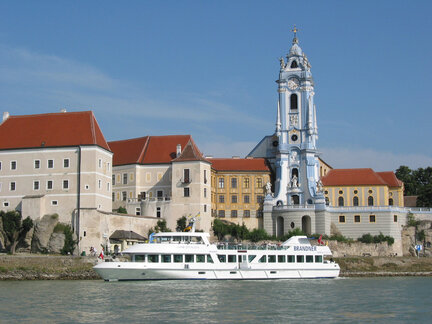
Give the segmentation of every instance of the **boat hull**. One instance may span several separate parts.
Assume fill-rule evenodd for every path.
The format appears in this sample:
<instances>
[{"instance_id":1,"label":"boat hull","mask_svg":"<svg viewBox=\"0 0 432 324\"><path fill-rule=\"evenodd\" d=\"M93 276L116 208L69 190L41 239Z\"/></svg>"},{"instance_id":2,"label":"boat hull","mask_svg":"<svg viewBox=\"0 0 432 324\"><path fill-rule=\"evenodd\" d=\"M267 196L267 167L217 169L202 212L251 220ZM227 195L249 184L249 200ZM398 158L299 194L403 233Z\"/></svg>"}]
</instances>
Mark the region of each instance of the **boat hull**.
<instances>
[{"instance_id":1,"label":"boat hull","mask_svg":"<svg viewBox=\"0 0 432 324\"><path fill-rule=\"evenodd\" d=\"M340 270L336 264L329 264L328 267L306 269L302 268L284 269L159 269L131 267L127 264L123 264L101 263L93 268L105 281L149 280L255 280L278 279L303 279L326 278L338 278Z\"/></svg>"}]
</instances>

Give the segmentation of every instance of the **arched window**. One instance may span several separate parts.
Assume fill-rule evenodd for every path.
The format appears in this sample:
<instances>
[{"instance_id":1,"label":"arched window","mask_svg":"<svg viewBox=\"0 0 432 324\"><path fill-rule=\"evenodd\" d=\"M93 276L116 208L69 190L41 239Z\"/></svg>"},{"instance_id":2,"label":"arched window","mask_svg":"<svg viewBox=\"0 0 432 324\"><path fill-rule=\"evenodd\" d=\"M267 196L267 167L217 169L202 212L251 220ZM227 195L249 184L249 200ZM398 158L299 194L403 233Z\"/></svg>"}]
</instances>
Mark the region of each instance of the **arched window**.
<instances>
[{"instance_id":1,"label":"arched window","mask_svg":"<svg viewBox=\"0 0 432 324\"><path fill-rule=\"evenodd\" d=\"M290 108L293 109L298 109L298 98L297 94L291 94L290 99Z\"/></svg>"},{"instance_id":2,"label":"arched window","mask_svg":"<svg viewBox=\"0 0 432 324\"><path fill-rule=\"evenodd\" d=\"M330 203L329 201L329 198L327 197L325 197L325 202L328 207Z\"/></svg>"},{"instance_id":3,"label":"arched window","mask_svg":"<svg viewBox=\"0 0 432 324\"><path fill-rule=\"evenodd\" d=\"M298 179L298 169L297 168L293 168L292 171L292 177L295 175Z\"/></svg>"},{"instance_id":4,"label":"arched window","mask_svg":"<svg viewBox=\"0 0 432 324\"><path fill-rule=\"evenodd\" d=\"M344 199L341 195L338 199L338 206L344 206Z\"/></svg>"},{"instance_id":5,"label":"arched window","mask_svg":"<svg viewBox=\"0 0 432 324\"><path fill-rule=\"evenodd\" d=\"M296 60L293 60L290 67L293 68L297 68L298 66L298 64Z\"/></svg>"},{"instance_id":6,"label":"arched window","mask_svg":"<svg viewBox=\"0 0 432 324\"><path fill-rule=\"evenodd\" d=\"M374 204L374 198L371 196L369 196L368 199L368 206L373 206Z\"/></svg>"},{"instance_id":7,"label":"arched window","mask_svg":"<svg viewBox=\"0 0 432 324\"><path fill-rule=\"evenodd\" d=\"M292 197L292 201L294 205L299 205L300 201L299 200L299 196L297 195L293 195Z\"/></svg>"},{"instance_id":8,"label":"arched window","mask_svg":"<svg viewBox=\"0 0 432 324\"><path fill-rule=\"evenodd\" d=\"M353 199L353 206L359 206L359 200L357 196L354 196Z\"/></svg>"},{"instance_id":9,"label":"arched window","mask_svg":"<svg viewBox=\"0 0 432 324\"><path fill-rule=\"evenodd\" d=\"M392 198L389 198L389 206L393 206L394 202Z\"/></svg>"}]
</instances>

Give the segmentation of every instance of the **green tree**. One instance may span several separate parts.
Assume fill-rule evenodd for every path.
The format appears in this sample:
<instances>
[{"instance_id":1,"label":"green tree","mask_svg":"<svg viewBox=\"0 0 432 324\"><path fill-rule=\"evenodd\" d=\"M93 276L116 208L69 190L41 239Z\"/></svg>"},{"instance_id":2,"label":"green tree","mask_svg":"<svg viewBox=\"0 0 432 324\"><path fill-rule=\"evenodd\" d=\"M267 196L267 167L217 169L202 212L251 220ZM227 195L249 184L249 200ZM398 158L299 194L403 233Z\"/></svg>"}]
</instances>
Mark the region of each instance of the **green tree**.
<instances>
[{"instance_id":1,"label":"green tree","mask_svg":"<svg viewBox=\"0 0 432 324\"><path fill-rule=\"evenodd\" d=\"M176 231L180 232L184 231L187 225L187 220L186 216L183 216L177 220L177 222Z\"/></svg>"},{"instance_id":2,"label":"green tree","mask_svg":"<svg viewBox=\"0 0 432 324\"><path fill-rule=\"evenodd\" d=\"M225 223L220 220L216 218L215 220L214 218L212 229L213 229L214 235L216 235L219 241L221 241L224 237L225 235L229 234L228 227Z\"/></svg>"},{"instance_id":3,"label":"green tree","mask_svg":"<svg viewBox=\"0 0 432 324\"><path fill-rule=\"evenodd\" d=\"M12 211L6 212L0 211L1 216L3 224L3 229L9 241L9 245L7 249L9 253L14 254L17 245L20 240L24 239L29 230L33 227L33 223L32 218L28 217L22 221L22 217L20 213L16 211Z\"/></svg>"},{"instance_id":4,"label":"green tree","mask_svg":"<svg viewBox=\"0 0 432 324\"><path fill-rule=\"evenodd\" d=\"M65 240L64 245L60 253L64 255L73 254L74 251L77 243L77 241L73 239L73 232L70 225L66 225L63 229L63 232L65 236Z\"/></svg>"},{"instance_id":5,"label":"green tree","mask_svg":"<svg viewBox=\"0 0 432 324\"><path fill-rule=\"evenodd\" d=\"M153 228L150 228L148 232L149 237L150 235L150 234L154 233L165 232L171 232L171 228L170 230L167 226L166 220L162 219L157 221L157 225Z\"/></svg>"},{"instance_id":6,"label":"green tree","mask_svg":"<svg viewBox=\"0 0 432 324\"><path fill-rule=\"evenodd\" d=\"M400 166L395 172L396 177L403 182L404 182L404 195L407 196L415 195L417 194L416 189L417 191L414 175L412 170L407 166Z\"/></svg>"},{"instance_id":7,"label":"green tree","mask_svg":"<svg viewBox=\"0 0 432 324\"><path fill-rule=\"evenodd\" d=\"M127 211L125 207L120 206L117 210L117 213L126 214L127 214Z\"/></svg>"}]
</instances>

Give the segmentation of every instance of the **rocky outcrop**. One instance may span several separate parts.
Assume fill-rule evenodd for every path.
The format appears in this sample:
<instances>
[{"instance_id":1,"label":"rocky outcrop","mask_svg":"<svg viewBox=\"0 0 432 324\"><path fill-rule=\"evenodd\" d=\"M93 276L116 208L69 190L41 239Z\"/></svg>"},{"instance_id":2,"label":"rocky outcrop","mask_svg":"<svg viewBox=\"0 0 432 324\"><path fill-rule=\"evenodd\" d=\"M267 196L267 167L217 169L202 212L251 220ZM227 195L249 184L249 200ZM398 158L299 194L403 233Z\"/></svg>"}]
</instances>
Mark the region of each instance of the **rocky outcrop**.
<instances>
[{"instance_id":1,"label":"rocky outcrop","mask_svg":"<svg viewBox=\"0 0 432 324\"><path fill-rule=\"evenodd\" d=\"M414 239L415 233L415 228L416 227L412 226L410 227L406 227L402 230L401 234L402 242L403 255L406 256L414 256L416 255L415 250L415 237Z\"/></svg>"},{"instance_id":2,"label":"rocky outcrop","mask_svg":"<svg viewBox=\"0 0 432 324\"><path fill-rule=\"evenodd\" d=\"M0 251L4 251L8 242L7 241L7 237L4 231L3 230L3 224L1 216L0 218Z\"/></svg>"},{"instance_id":3,"label":"rocky outcrop","mask_svg":"<svg viewBox=\"0 0 432 324\"><path fill-rule=\"evenodd\" d=\"M26 235L18 244L16 250L16 252L30 252L31 250L32 239L33 237L34 231L34 227L32 227L26 234Z\"/></svg>"},{"instance_id":4,"label":"rocky outcrop","mask_svg":"<svg viewBox=\"0 0 432 324\"><path fill-rule=\"evenodd\" d=\"M335 224L335 223L332 222L330 227L330 231L331 235L342 235L340 231Z\"/></svg>"},{"instance_id":5,"label":"rocky outcrop","mask_svg":"<svg viewBox=\"0 0 432 324\"><path fill-rule=\"evenodd\" d=\"M48 245L52 234L55 227L59 221L59 217L56 213L51 215L45 215L36 221L35 220L33 239L32 238L31 251L34 252L48 252Z\"/></svg>"},{"instance_id":6,"label":"rocky outcrop","mask_svg":"<svg viewBox=\"0 0 432 324\"><path fill-rule=\"evenodd\" d=\"M334 257L362 256L378 256L382 257L395 256L402 256L402 251L401 242L397 241L393 244L389 246L387 242L379 243L372 243L368 244L359 242L351 242L347 243L335 241L328 241L329 247Z\"/></svg>"},{"instance_id":7,"label":"rocky outcrop","mask_svg":"<svg viewBox=\"0 0 432 324\"><path fill-rule=\"evenodd\" d=\"M51 253L60 253L64 246L65 238L65 234L61 233L52 233L48 245L48 251Z\"/></svg>"}]
</instances>

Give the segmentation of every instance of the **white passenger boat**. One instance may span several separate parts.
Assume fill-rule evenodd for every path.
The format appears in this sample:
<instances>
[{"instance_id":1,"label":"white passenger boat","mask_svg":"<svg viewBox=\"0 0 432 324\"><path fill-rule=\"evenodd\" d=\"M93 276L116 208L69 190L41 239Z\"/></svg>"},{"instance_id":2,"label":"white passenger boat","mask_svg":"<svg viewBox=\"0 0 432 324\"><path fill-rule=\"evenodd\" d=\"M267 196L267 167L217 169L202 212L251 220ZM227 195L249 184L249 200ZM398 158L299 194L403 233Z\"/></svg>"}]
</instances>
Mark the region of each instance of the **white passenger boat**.
<instances>
[{"instance_id":1,"label":"white passenger boat","mask_svg":"<svg viewBox=\"0 0 432 324\"><path fill-rule=\"evenodd\" d=\"M337 278L341 269L338 264L324 258L332 256L328 246L318 245L311 245L306 236L295 236L280 245L274 245L210 244L208 233L192 232L168 232L154 234L154 243L137 244L122 252L130 257L130 262L103 262L96 265L94 269L105 281L142 280L184 279L280 279L303 278Z\"/></svg>"}]
</instances>

